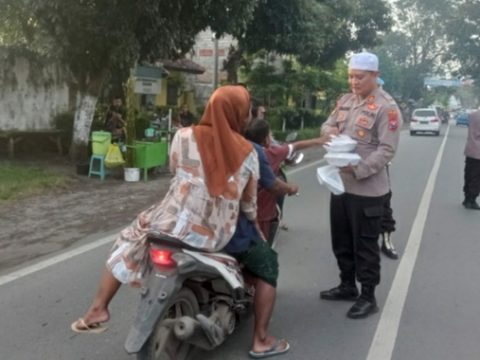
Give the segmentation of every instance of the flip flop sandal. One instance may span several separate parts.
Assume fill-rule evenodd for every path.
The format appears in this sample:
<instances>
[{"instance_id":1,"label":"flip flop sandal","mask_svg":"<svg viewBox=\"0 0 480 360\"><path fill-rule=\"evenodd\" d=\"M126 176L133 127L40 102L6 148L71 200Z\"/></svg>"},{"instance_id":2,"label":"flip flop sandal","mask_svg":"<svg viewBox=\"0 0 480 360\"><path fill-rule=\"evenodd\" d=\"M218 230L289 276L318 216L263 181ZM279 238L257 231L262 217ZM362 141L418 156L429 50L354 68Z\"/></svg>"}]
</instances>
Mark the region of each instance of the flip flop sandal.
<instances>
[{"instance_id":1,"label":"flip flop sandal","mask_svg":"<svg viewBox=\"0 0 480 360\"><path fill-rule=\"evenodd\" d=\"M102 326L101 323L86 324L86 323L83 318L79 318L79 319L72 323L71 326L71 330L78 333L83 333L98 334L102 333L108 329L108 327Z\"/></svg>"},{"instance_id":2,"label":"flip flop sandal","mask_svg":"<svg viewBox=\"0 0 480 360\"><path fill-rule=\"evenodd\" d=\"M289 343L285 340L277 340L272 346L271 348L263 352L258 352L252 351L254 350L249 351L249 356L254 359L260 359L279 355L287 353L289 351L290 347ZM285 343L286 345L284 349L278 350L278 348L283 344L281 343Z\"/></svg>"}]
</instances>

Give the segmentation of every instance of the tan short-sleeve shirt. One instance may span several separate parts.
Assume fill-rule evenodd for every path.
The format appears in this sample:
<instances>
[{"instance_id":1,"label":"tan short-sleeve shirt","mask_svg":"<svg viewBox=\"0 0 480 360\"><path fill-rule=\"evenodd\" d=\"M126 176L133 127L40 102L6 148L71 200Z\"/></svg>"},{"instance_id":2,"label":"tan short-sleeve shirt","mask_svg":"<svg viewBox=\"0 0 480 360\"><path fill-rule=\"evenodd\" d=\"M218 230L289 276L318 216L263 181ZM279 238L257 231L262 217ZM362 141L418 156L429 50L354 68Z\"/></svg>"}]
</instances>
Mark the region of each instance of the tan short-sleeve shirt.
<instances>
[{"instance_id":1,"label":"tan short-sleeve shirt","mask_svg":"<svg viewBox=\"0 0 480 360\"><path fill-rule=\"evenodd\" d=\"M322 127L322 132L327 132L333 128L338 128L340 133L348 135L358 142L355 152L361 156L361 161L354 169L354 174L341 172L342 179L347 193L363 196L383 196L390 190L386 166L394 156L398 145L401 127L403 122L400 110L392 97L382 89L379 88L363 99L352 93L343 96L338 102L337 106Z\"/></svg>"}]
</instances>

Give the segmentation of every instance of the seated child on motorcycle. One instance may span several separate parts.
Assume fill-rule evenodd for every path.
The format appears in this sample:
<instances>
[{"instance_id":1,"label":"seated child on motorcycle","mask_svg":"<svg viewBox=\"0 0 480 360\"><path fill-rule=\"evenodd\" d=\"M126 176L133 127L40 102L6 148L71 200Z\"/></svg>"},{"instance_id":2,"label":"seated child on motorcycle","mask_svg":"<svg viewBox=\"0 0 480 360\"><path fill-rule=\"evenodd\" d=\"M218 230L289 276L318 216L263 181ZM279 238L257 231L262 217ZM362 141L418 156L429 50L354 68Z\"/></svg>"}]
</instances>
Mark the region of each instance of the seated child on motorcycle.
<instances>
[{"instance_id":1,"label":"seated child on motorcycle","mask_svg":"<svg viewBox=\"0 0 480 360\"><path fill-rule=\"evenodd\" d=\"M323 145L330 140L330 136L328 135L312 139L298 141L291 143L272 146L271 141L271 132L269 124L265 119L254 119L248 124L245 137L252 142L263 146L267 160L276 176L280 177L280 170L283 162L292 156L293 152L315 146ZM278 213L277 206L278 195L264 188L260 187L258 191L257 202L257 219L262 232L267 239L269 238L271 221L278 218L280 214Z\"/></svg>"}]
</instances>

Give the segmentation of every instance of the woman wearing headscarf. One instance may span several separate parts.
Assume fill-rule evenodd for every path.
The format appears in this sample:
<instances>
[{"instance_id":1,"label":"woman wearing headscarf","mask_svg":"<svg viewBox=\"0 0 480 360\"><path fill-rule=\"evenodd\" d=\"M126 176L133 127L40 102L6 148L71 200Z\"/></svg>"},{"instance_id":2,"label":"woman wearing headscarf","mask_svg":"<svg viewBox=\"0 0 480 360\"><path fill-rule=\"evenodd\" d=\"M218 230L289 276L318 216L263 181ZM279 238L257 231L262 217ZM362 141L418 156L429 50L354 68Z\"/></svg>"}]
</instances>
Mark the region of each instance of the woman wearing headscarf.
<instances>
[{"instance_id":1,"label":"woman wearing headscarf","mask_svg":"<svg viewBox=\"0 0 480 360\"><path fill-rule=\"evenodd\" d=\"M256 193L258 174L258 158L253 146L241 135L250 120L250 97L248 92L243 86L225 86L218 89L212 94L199 125L181 129L176 134L171 144L170 157L170 169L174 175L167 193L161 202L140 213L132 223L119 234L112 248L100 281L97 292L91 305L83 317L71 324L72 331L83 333L92 332L100 332L106 329L102 324L108 321L110 317L108 305L123 282L135 286L140 286L148 263L148 236L153 235L164 235L173 237L202 251L218 251L224 247L232 237L240 210L252 220L256 219Z\"/></svg>"}]
</instances>

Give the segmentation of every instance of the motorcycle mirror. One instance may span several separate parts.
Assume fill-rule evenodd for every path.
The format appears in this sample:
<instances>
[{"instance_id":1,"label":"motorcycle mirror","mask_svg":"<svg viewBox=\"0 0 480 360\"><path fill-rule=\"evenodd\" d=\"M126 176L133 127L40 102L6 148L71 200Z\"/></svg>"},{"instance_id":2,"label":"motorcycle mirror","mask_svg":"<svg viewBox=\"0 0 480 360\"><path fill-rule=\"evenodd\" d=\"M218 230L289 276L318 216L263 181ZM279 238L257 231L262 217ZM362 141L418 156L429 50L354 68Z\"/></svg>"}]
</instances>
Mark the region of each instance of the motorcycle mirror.
<instances>
[{"instance_id":1,"label":"motorcycle mirror","mask_svg":"<svg viewBox=\"0 0 480 360\"><path fill-rule=\"evenodd\" d=\"M295 140L297 138L298 134L296 131L292 131L294 132L291 132L286 136L285 141L287 142L291 142Z\"/></svg>"},{"instance_id":2,"label":"motorcycle mirror","mask_svg":"<svg viewBox=\"0 0 480 360\"><path fill-rule=\"evenodd\" d=\"M296 165L302 162L304 157L304 155L301 151L300 153L297 153L292 160L294 166L295 165Z\"/></svg>"}]
</instances>

